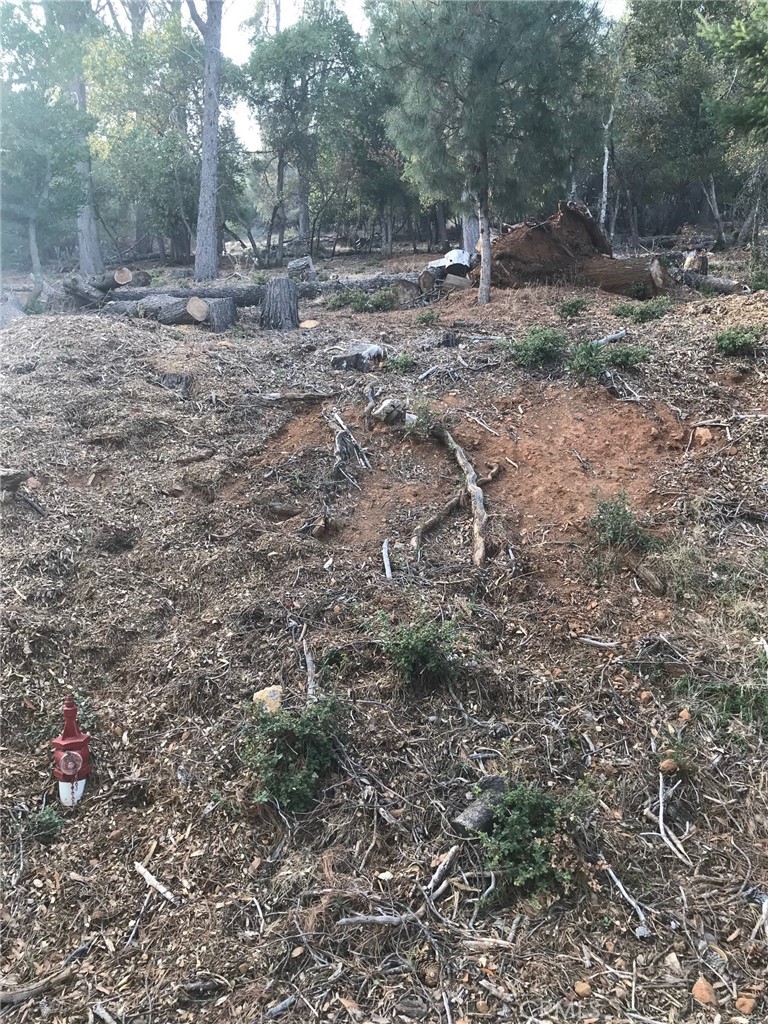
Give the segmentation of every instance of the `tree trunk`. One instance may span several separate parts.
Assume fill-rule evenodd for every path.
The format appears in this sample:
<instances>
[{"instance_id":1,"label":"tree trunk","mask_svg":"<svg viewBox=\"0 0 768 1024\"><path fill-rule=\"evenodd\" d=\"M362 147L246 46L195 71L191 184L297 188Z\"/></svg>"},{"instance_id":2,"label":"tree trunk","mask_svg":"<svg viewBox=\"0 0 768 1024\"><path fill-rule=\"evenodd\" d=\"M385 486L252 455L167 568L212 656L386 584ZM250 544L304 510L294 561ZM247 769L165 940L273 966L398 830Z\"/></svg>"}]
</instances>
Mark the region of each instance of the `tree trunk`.
<instances>
[{"instance_id":1,"label":"tree trunk","mask_svg":"<svg viewBox=\"0 0 768 1024\"><path fill-rule=\"evenodd\" d=\"M186 310L197 323L208 323L214 333L225 330L236 322L237 316L237 311L234 300L230 298L215 298L203 299L197 296L193 296L187 301Z\"/></svg>"},{"instance_id":2,"label":"tree trunk","mask_svg":"<svg viewBox=\"0 0 768 1024\"><path fill-rule=\"evenodd\" d=\"M612 243L615 236L615 232L617 219L620 208L620 193L617 191L611 215L609 231L609 239Z\"/></svg>"},{"instance_id":3,"label":"tree trunk","mask_svg":"<svg viewBox=\"0 0 768 1024\"><path fill-rule=\"evenodd\" d=\"M35 286L35 290L39 296L43 283L43 275L37 239L37 212L29 216L28 221L28 233L30 257Z\"/></svg>"},{"instance_id":4,"label":"tree trunk","mask_svg":"<svg viewBox=\"0 0 768 1024\"><path fill-rule=\"evenodd\" d=\"M199 195L194 278L199 281L217 278L218 273L217 226L218 134L221 67L221 42L222 0L207 0L207 20L203 23L196 10L193 0L188 0L191 14L203 37L205 45L204 94L200 191Z\"/></svg>"},{"instance_id":5,"label":"tree trunk","mask_svg":"<svg viewBox=\"0 0 768 1024\"><path fill-rule=\"evenodd\" d=\"M679 268L672 268L669 275L677 282L696 289L703 288L721 294L741 294L749 291L748 286L737 281L698 273L692 270L687 270Z\"/></svg>"},{"instance_id":6,"label":"tree trunk","mask_svg":"<svg viewBox=\"0 0 768 1024\"><path fill-rule=\"evenodd\" d=\"M481 266L478 301L480 305L488 304L490 300L491 280L491 250L489 208L488 173L487 153L483 153L482 161L483 184L479 197L479 216L480 238Z\"/></svg>"},{"instance_id":7,"label":"tree trunk","mask_svg":"<svg viewBox=\"0 0 768 1024\"><path fill-rule=\"evenodd\" d=\"M667 277L660 260L656 259L650 261L646 258L614 259L610 257L598 255L581 261L575 269L574 279L576 283L595 286L609 292L636 298L651 298L661 293L666 285Z\"/></svg>"},{"instance_id":8,"label":"tree trunk","mask_svg":"<svg viewBox=\"0 0 768 1024\"><path fill-rule=\"evenodd\" d=\"M462 219L462 248L470 253L474 253L480 240L480 232L479 213L465 215Z\"/></svg>"},{"instance_id":9,"label":"tree trunk","mask_svg":"<svg viewBox=\"0 0 768 1024\"><path fill-rule=\"evenodd\" d=\"M151 279L149 274L144 271L132 271L126 267L119 267L100 276L89 278L87 283L91 286L105 292L131 283L136 287L144 287L149 286Z\"/></svg>"},{"instance_id":10,"label":"tree trunk","mask_svg":"<svg viewBox=\"0 0 768 1024\"><path fill-rule=\"evenodd\" d=\"M746 245L750 237L752 229L757 213L757 206L755 206L744 221L738 233L736 241L736 246L740 248Z\"/></svg>"},{"instance_id":11,"label":"tree trunk","mask_svg":"<svg viewBox=\"0 0 768 1024\"><path fill-rule=\"evenodd\" d=\"M717 248L727 248L728 244L724 229L722 218L719 209L717 201L714 175L710 173L708 187L703 181L700 183L703 192L714 218L717 230Z\"/></svg>"},{"instance_id":12,"label":"tree trunk","mask_svg":"<svg viewBox=\"0 0 768 1024\"><path fill-rule=\"evenodd\" d=\"M384 257L391 257L393 254L393 216L392 203L389 198L385 204L382 220L382 253Z\"/></svg>"},{"instance_id":13,"label":"tree trunk","mask_svg":"<svg viewBox=\"0 0 768 1024\"><path fill-rule=\"evenodd\" d=\"M278 202L277 211L278 237L277 258L278 265L282 265L284 257L284 240L286 223L285 206L284 186L285 180L285 156L283 150L278 153L277 178L277 198Z\"/></svg>"},{"instance_id":14,"label":"tree trunk","mask_svg":"<svg viewBox=\"0 0 768 1024\"><path fill-rule=\"evenodd\" d=\"M448 241L444 205L441 201L435 204L435 213L437 225L437 230L438 242L441 247L447 247Z\"/></svg>"},{"instance_id":15,"label":"tree trunk","mask_svg":"<svg viewBox=\"0 0 768 1024\"><path fill-rule=\"evenodd\" d=\"M304 241L309 240L310 230L309 187L309 177L308 172L303 160L298 160L297 165L298 189L299 221L298 228L300 238Z\"/></svg>"},{"instance_id":16,"label":"tree trunk","mask_svg":"<svg viewBox=\"0 0 768 1024\"><path fill-rule=\"evenodd\" d=\"M614 115L614 105L612 104L607 122L603 124L604 132L604 151L602 181L602 186L599 217L599 225L602 231L605 231L605 224L607 211L608 197L609 164L610 152L610 133Z\"/></svg>"},{"instance_id":17,"label":"tree trunk","mask_svg":"<svg viewBox=\"0 0 768 1024\"><path fill-rule=\"evenodd\" d=\"M284 331L298 328L298 292L295 284L287 277L272 278L267 284L262 304L260 324L262 328L269 328Z\"/></svg>"}]
</instances>

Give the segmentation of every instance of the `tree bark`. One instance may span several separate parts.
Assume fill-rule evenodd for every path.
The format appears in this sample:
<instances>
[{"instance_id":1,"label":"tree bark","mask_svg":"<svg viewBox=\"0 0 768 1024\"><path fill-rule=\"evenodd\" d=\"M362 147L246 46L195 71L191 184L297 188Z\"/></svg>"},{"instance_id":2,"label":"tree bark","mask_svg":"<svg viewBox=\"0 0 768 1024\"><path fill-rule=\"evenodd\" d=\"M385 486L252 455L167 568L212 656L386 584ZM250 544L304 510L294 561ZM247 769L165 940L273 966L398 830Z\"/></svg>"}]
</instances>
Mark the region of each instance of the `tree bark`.
<instances>
[{"instance_id":1,"label":"tree bark","mask_svg":"<svg viewBox=\"0 0 768 1024\"><path fill-rule=\"evenodd\" d=\"M671 278L678 283L684 284L696 289L704 288L719 294L740 294L749 291L748 286L735 280L700 274L692 270L674 268L669 271Z\"/></svg>"},{"instance_id":2,"label":"tree bark","mask_svg":"<svg viewBox=\"0 0 768 1024\"><path fill-rule=\"evenodd\" d=\"M298 292L295 284L287 276L270 279L266 286L261 312L261 327L284 331L296 329L299 323L298 312Z\"/></svg>"},{"instance_id":3,"label":"tree bark","mask_svg":"<svg viewBox=\"0 0 768 1024\"><path fill-rule=\"evenodd\" d=\"M465 215L462 219L462 248L470 253L474 253L480 240L480 235L479 212Z\"/></svg>"},{"instance_id":4,"label":"tree bark","mask_svg":"<svg viewBox=\"0 0 768 1024\"><path fill-rule=\"evenodd\" d=\"M298 194L299 218L298 229L301 240L308 242L310 233L309 187L309 174L304 160L300 158L297 162Z\"/></svg>"},{"instance_id":5,"label":"tree bark","mask_svg":"<svg viewBox=\"0 0 768 1024\"><path fill-rule=\"evenodd\" d=\"M646 258L616 259L600 255L581 261L575 268L574 279L576 283L595 286L609 292L636 298L650 298L662 293L666 283L666 274L659 260L650 260Z\"/></svg>"},{"instance_id":6,"label":"tree bark","mask_svg":"<svg viewBox=\"0 0 768 1024\"><path fill-rule=\"evenodd\" d=\"M757 205L750 212L744 221L738 233L736 241L736 247L740 248L746 245L750 237L752 229L757 213Z\"/></svg>"},{"instance_id":7,"label":"tree bark","mask_svg":"<svg viewBox=\"0 0 768 1024\"><path fill-rule=\"evenodd\" d=\"M221 76L221 44L222 0L207 0L207 20L203 22L196 10L194 0L188 0L191 15L202 35L205 43L204 98L200 189L199 196L194 276L197 281L213 279L218 275L217 222L218 138L220 82Z\"/></svg>"},{"instance_id":8,"label":"tree bark","mask_svg":"<svg viewBox=\"0 0 768 1024\"><path fill-rule=\"evenodd\" d=\"M491 277L491 249L489 211L489 197L488 164L487 152L483 152L481 159L481 170L483 182L479 197L480 247L481 261L478 303L482 305L490 303Z\"/></svg>"},{"instance_id":9,"label":"tree bark","mask_svg":"<svg viewBox=\"0 0 768 1024\"><path fill-rule=\"evenodd\" d=\"M386 200L382 220L382 253L384 257L391 257L393 254L393 215L391 198Z\"/></svg>"},{"instance_id":10,"label":"tree bark","mask_svg":"<svg viewBox=\"0 0 768 1024\"><path fill-rule=\"evenodd\" d=\"M604 135L604 157L603 162L602 185L599 218L599 225L601 230L605 232L605 226L608 201L608 187L609 171L610 149L610 133L614 115L614 105L612 104L607 122L603 123Z\"/></svg>"},{"instance_id":11,"label":"tree bark","mask_svg":"<svg viewBox=\"0 0 768 1024\"><path fill-rule=\"evenodd\" d=\"M720 248L727 248L728 244L724 229L722 218L718 207L714 177L714 175L710 173L708 185L701 181L701 187L715 221L717 232L717 246Z\"/></svg>"},{"instance_id":12,"label":"tree bark","mask_svg":"<svg viewBox=\"0 0 768 1024\"><path fill-rule=\"evenodd\" d=\"M35 287L38 296L43 284L43 274L37 239L37 212L28 217L28 232L30 257Z\"/></svg>"}]
</instances>

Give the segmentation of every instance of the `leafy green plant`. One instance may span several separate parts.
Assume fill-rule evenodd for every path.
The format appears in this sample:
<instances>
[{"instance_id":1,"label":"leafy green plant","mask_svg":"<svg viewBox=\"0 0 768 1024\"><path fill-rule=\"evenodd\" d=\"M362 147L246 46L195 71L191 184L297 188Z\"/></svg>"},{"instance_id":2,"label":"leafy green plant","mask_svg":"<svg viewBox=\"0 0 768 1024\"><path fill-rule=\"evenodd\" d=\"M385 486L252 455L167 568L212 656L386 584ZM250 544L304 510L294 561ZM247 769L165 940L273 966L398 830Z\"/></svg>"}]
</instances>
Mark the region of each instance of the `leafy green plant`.
<instances>
[{"instance_id":1,"label":"leafy green plant","mask_svg":"<svg viewBox=\"0 0 768 1024\"><path fill-rule=\"evenodd\" d=\"M628 345L614 345L598 346L593 343L585 343L580 345L575 349L571 360L570 367L575 376L582 380L592 377L599 377L608 367L615 367L625 369L632 368L647 360L650 356L650 350L644 347Z\"/></svg>"},{"instance_id":2,"label":"leafy green plant","mask_svg":"<svg viewBox=\"0 0 768 1024\"><path fill-rule=\"evenodd\" d=\"M57 841L64 827L65 823L54 806L47 806L29 817L24 824L24 831L26 836L44 845L51 845Z\"/></svg>"},{"instance_id":3,"label":"leafy green plant","mask_svg":"<svg viewBox=\"0 0 768 1024\"><path fill-rule=\"evenodd\" d=\"M433 310L423 310L414 316L414 324L428 326L437 323L439 319L439 314Z\"/></svg>"},{"instance_id":4,"label":"leafy green plant","mask_svg":"<svg viewBox=\"0 0 768 1024\"><path fill-rule=\"evenodd\" d=\"M626 492L622 491L617 497L598 500L595 513L590 522L595 531L599 543L606 547L616 547L625 545L638 546L643 544L645 540L644 534L637 521L636 516L629 503Z\"/></svg>"},{"instance_id":5,"label":"leafy green plant","mask_svg":"<svg viewBox=\"0 0 768 1024\"><path fill-rule=\"evenodd\" d=\"M669 299L662 297L639 303L626 303L617 305L612 311L615 316L622 318L629 319L637 324L643 324L663 317L671 308L671 303Z\"/></svg>"},{"instance_id":6,"label":"leafy green plant","mask_svg":"<svg viewBox=\"0 0 768 1024\"><path fill-rule=\"evenodd\" d=\"M330 310L337 310L348 308L357 313L384 311L393 309L396 303L396 298L394 292L391 288L385 288L371 294L355 289L344 290L333 294L328 300L327 305Z\"/></svg>"},{"instance_id":7,"label":"leafy green plant","mask_svg":"<svg viewBox=\"0 0 768 1024\"><path fill-rule=\"evenodd\" d=\"M273 713L257 703L250 712L251 720L247 729L242 759L249 770L256 778L258 786L254 799L260 803L275 801L284 811L301 812L312 806L318 784L336 762L336 733L340 717L338 702L329 696L307 705L304 709L294 712L282 708Z\"/></svg>"},{"instance_id":8,"label":"leafy green plant","mask_svg":"<svg viewBox=\"0 0 768 1024\"><path fill-rule=\"evenodd\" d=\"M416 362L415 358L409 353L401 353L386 360L382 368L387 372L394 373L406 373L414 369Z\"/></svg>"},{"instance_id":9,"label":"leafy green plant","mask_svg":"<svg viewBox=\"0 0 768 1024\"><path fill-rule=\"evenodd\" d=\"M415 402L410 410L415 420L406 424L405 435L421 441L427 440L432 434L435 428L442 422L442 418L429 401L422 399Z\"/></svg>"},{"instance_id":10,"label":"leafy green plant","mask_svg":"<svg viewBox=\"0 0 768 1024\"><path fill-rule=\"evenodd\" d=\"M759 247L753 246L750 251L749 269L751 278L750 284L753 291L768 290L768 254L761 251Z\"/></svg>"},{"instance_id":11,"label":"leafy green plant","mask_svg":"<svg viewBox=\"0 0 768 1024\"><path fill-rule=\"evenodd\" d=\"M563 358L567 340L565 334L557 329L541 328L530 328L523 339L513 344L512 349L513 356L518 364L529 369L544 367L557 362Z\"/></svg>"},{"instance_id":12,"label":"leafy green plant","mask_svg":"<svg viewBox=\"0 0 768 1024\"><path fill-rule=\"evenodd\" d=\"M583 298L575 298L563 301L556 306L556 312L560 318L567 321L576 318L589 307L589 301Z\"/></svg>"},{"instance_id":13,"label":"leafy green plant","mask_svg":"<svg viewBox=\"0 0 768 1024\"><path fill-rule=\"evenodd\" d=\"M407 687L431 689L453 680L457 675L460 663L455 653L456 635L453 626L446 622L439 623L424 620L392 628L387 621L381 640L383 649Z\"/></svg>"},{"instance_id":14,"label":"leafy green plant","mask_svg":"<svg viewBox=\"0 0 768 1024\"><path fill-rule=\"evenodd\" d=\"M480 833L486 869L493 871L497 879L497 890L502 899L510 897L516 891L532 892L549 887L558 882L566 880L566 875L553 865L554 849L551 841L563 817L558 801L547 793L530 786L519 786L504 794L496 808L491 833Z\"/></svg>"},{"instance_id":15,"label":"leafy green plant","mask_svg":"<svg viewBox=\"0 0 768 1024\"><path fill-rule=\"evenodd\" d=\"M759 328L753 327L734 327L719 333L715 336L715 348L720 354L728 356L745 356L753 354L760 334Z\"/></svg>"}]
</instances>

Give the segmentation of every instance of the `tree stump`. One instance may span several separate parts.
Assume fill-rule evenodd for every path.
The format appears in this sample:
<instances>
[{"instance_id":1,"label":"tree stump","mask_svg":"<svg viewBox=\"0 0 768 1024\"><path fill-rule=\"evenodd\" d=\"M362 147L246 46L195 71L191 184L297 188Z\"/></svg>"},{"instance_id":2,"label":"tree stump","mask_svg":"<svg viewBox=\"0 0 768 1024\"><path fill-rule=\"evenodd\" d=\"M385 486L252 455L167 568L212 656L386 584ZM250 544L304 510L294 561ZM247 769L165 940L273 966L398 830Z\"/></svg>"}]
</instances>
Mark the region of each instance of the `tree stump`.
<instances>
[{"instance_id":1,"label":"tree stump","mask_svg":"<svg viewBox=\"0 0 768 1024\"><path fill-rule=\"evenodd\" d=\"M261 309L260 327L284 331L296 329L299 323L298 310L298 293L295 285L287 276L270 279L267 283Z\"/></svg>"}]
</instances>

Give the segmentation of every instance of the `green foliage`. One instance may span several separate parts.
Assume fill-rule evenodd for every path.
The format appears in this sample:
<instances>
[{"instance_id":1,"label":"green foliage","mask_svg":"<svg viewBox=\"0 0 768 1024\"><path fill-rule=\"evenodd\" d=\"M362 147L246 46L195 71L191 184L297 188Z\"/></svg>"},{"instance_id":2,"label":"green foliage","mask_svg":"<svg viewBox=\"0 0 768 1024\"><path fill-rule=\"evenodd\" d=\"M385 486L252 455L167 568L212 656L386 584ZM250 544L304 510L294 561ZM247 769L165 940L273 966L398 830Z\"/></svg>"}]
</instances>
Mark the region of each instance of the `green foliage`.
<instances>
[{"instance_id":1,"label":"green foliage","mask_svg":"<svg viewBox=\"0 0 768 1024\"><path fill-rule=\"evenodd\" d=\"M562 359L564 354L567 340L563 332L555 329L541 328L530 328L523 340L514 344L512 348L513 356L518 364L528 369L541 368L556 363Z\"/></svg>"},{"instance_id":2,"label":"green foliage","mask_svg":"<svg viewBox=\"0 0 768 1024\"><path fill-rule=\"evenodd\" d=\"M338 310L346 308L358 313L385 311L393 309L396 303L396 298L392 289L385 288L369 294L357 289L344 290L333 294L328 300L327 305L330 310Z\"/></svg>"},{"instance_id":3,"label":"green foliage","mask_svg":"<svg viewBox=\"0 0 768 1024\"><path fill-rule=\"evenodd\" d=\"M254 799L259 803L275 801L283 811L299 812L308 810L312 805L318 785L332 768L336 759L336 732L339 725L340 715L338 703L332 698L327 697L306 705L301 711L293 712L282 708L273 714L257 703L251 711L251 721L247 729L243 753L243 759L249 772L255 775L258 786Z\"/></svg>"},{"instance_id":4,"label":"green foliage","mask_svg":"<svg viewBox=\"0 0 768 1024\"><path fill-rule=\"evenodd\" d=\"M49 805L27 818L24 824L24 832L27 837L45 845L52 845L57 841L64 827L65 823L54 806Z\"/></svg>"},{"instance_id":5,"label":"green foliage","mask_svg":"<svg viewBox=\"0 0 768 1024\"><path fill-rule=\"evenodd\" d=\"M568 321L576 318L588 308L590 304L588 300L581 298L574 298L572 299L563 301L556 306L556 312L561 319Z\"/></svg>"},{"instance_id":6,"label":"green foliage","mask_svg":"<svg viewBox=\"0 0 768 1024\"><path fill-rule=\"evenodd\" d=\"M452 681L458 673L460 663L455 653L456 634L452 625L447 622L439 623L423 620L393 628L384 618L384 628L381 638L383 650L407 687L429 690Z\"/></svg>"},{"instance_id":7,"label":"green foliage","mask_svg":"<svg viewBox=\"0 0 768 1024\"><path fill-rule=\"evenodd\" d=\"M719 333L715 336L715 348L720 354L728 356L745 356L753 354L760 334L759 328L741 327L734 327Z\"/></svg>"},{"instance_id":8,"label":"green foliage","mask_svg":"<svg viewBox=\"0 0 768 1024\"><path fill-rule=\"evenodd\" d=\"M495 811L493 828L490 834L481 834L485 867L496 874L499 896L509 899L515 892L534 892L565 880L564 874L553 865L554 849L551 841L558 829L562 816L558 801L544 791L528 786L519 786L505 793Z\"/></svg>"},{"instance_id":9,"label":"green foliage","mask_svg":"<svg viewBox=\"0 0 768 1024\"><path fill-rule=\"evenodd\" d=\"M591 524L601 545L608 547L615 547L627 545L635 546L643 542L644 536L629 502L626 492L622 491L617 497L598 500L595 513L591 520Z\"/></svg>"},{"instance_id":10,"label":"green foliage","mask_svg":"<svg viewBox=\"0 0 768 1024\"><path fill-rule=\"evenodd\" d=\"M728 25L705 23L701 26L701 37L711 43L719 57L727 61L734 70L734 85L738 84L735 92L729 89L713 103L714 112L724 124L742 133L752 133L758 142L768 142L768 63L765 58L768 51L768 0L752 0L751 4L736 11L732 22Z\"/></svg>"},{"instance_id":11,"label":"green foliage","mask_svg":"<svg viewBox=\"0 0 768 1024\"><path fill-rule=\"evenodd\" d=\"M423 310L414 316L414 324L418 325L429 326L438 322L439 318L439 314L433 310Z\"/></svg>"},{"instance_id":12,"label":"green foliage","mask_svg":"<svg viewBox=\"0 0 768 1024\"><path fill-rule=\"evenodd\" d=\"M661 297L638 304L627 303L618 305L611 310L615 316L631 320L637 324L643 324L663 317L671 308L671 300Z\"/></svg>"},{"instance_id":13,"label":"green foliage","mask_svg":"<svg viewBox=\"0 0 768 1024\"><path fill-rule=\"evenodd\" d=\"M407 436L423 441L428 439L432 434L436 426L442 423L442 418L435 410L429 401L421 399L413 403L413 407L409 410L415 418L413 422L406 425L405 432Z\"/></svg>"},{"instance_id":14,"label":"green foliage","mask_svg":"<svg viewBox=\"0 0 768 1024\"><path fill-rule=\"evenodd\" d=\"M759 246L752 246L750 250L750 255L749 266L751 278L750 283L753 291L768 290L768 255L761 250Z\"/></svg>"},{"instance_id":15,"label":"green foliage","mask_svg":"<svg viewBox=\"0 0 768 1024\"><path fill-rule=\"evenodd\" d=\"M409 353L401 353L386 360L383 367L386 372L395 373L407 373L414 369L417 364L415 358Z\"/></svg>"},{"instance_id":16,"label":"green foliage","mask_svg":"<svg viewBox=\"0 0 768 1024\"><path fill-rule=\"evenodd\" d=\"M738 718L747 723L753 724L760 734L768 737L768 685L758 678L747 684L714 680L698 681L689 677L683 677L677 685L677 691L682 695L695 698L712 706L722 727L727 727L733 718ZM755 675L761 674L765 679L765 664L758 663L755 667Z\"/></svg>"},{"instance_id":17,"label":"green foliage","mask_svg":"<svg viewBox=\"0 0 768 1024\"><path fill-rule=\"evenodd\" d=\"M574 351L570 366L572 371L576 377L582 380L592 377L599 377L607 368L612 367L623 369L631 369L650 358L650 350L644 347L628 345L613 345L597 346L592 343L585 343L578 346Z\"/></svg>"}]
</instances>

